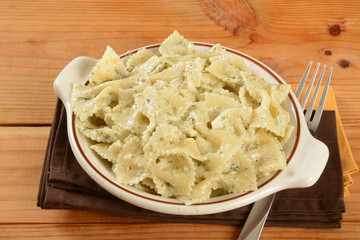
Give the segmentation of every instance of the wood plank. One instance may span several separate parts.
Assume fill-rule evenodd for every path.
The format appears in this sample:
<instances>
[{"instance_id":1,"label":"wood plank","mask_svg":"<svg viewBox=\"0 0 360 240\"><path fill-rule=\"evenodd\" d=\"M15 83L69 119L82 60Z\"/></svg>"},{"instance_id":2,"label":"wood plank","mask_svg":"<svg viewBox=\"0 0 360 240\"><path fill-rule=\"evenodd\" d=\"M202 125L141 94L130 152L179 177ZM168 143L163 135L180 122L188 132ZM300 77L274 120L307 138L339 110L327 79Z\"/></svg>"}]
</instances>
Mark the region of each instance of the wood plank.
<instances>
[{"instance_id":1,"label":"wood plank","mask_svg":"<svg viewBox=\"0 0 360 240\"><path fill-rule=\"evenodd\" d=\"M45 236L49 239L55 238L68 239L74 239L85 237L88 239L235 239L236 235L239 230L235 227L231 226L222 226L214 225L210 233L207 225L189 224L177 224L156 223L152 224L71 224L48 224L12 225L0 225L0 237L7 238L18 237L18 239L25 237Z\"/></svg>"},{"instance_id":2,"label":"wood plank","mask_svg":"<svg viewBox=\"0 0 360 240\"><path fill-rule=\"evenodd\" d=\"M108 224L14 224L0 225L0 238L9 239L25 239L42 237L48 239L80 239L85 237L88 239L121 239L125 240L142 239L190 239L194 240L199 239L236 239L242 228L232 226L193 224L152 223L138 224L114 224L110 223ZM288 228L271 228L265 227L260 239L294 239L294 235L298 239L358 239L360 232L360 225L357 223L345 223L341 229L310 229ZM208 230L211 226L211 231Z\"/></svg>"},{"instance_id":3,"label":"wood plank","mask_svg":"<svg viewBox=\"0 0 360 240\"><path fill-rule=\"evenodd\" d=\"M269 1L261 0L244 2L246 1L181 1L137 1L137 4L130 4L126 1L85 1L77 0L71 1L71 7L60 1L49 1L45 4L41 1L7 1L0 3L0 113L0 124L50 124L56 97L52 87L53 81L62 68L72 59L81 55L99 58L102 54L106 45L110 45L120 53L145 45L160 42L176 28L190 40L218 43L243 51L259 59L279 73L289 84L297 84L309 59L319 61L335 67L332 85L338 89L344 85L343 91L335 91L339 96L339 106L343 107L345 126L348 127L346 120L355 118L360 109L359 98L355 96L359 90L358 76L360 71L356 63L359 62L359 42L360 28L358 17L359 2L349 0L340 2L335 0L315 4L309 0L282 4L283 0ZM341 31L338 36L331 36L328 28L337 23ZM355 105L349 108L345 101L350 94ZM245 24L250 18L251 26Z\"/></svg>"}]
</instances>

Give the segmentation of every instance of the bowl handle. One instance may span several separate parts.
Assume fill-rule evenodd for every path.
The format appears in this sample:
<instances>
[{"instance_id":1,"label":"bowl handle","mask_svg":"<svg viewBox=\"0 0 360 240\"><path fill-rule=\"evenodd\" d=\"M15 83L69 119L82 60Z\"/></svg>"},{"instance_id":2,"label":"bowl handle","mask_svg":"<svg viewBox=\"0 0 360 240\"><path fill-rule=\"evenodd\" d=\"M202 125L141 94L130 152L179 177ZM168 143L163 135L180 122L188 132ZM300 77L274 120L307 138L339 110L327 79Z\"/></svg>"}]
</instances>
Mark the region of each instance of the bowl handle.
<instances>
[{"instance_id":1,"label":"bowl handle","mask_svg":"<svg viewBox=\"0 0 360 240\"><path fill-rule=\"evenodd\" d=\"M77 57L70 62L59 74L55 80L53 86L55 91L57 95L65 105L66 109L69 109L70 105L70 99L72 88L73 83L85 83L89 78L91 72L93 68L98 60L92 58L84 57Z\"/></svg>"},{"instance_id":2,"label":"bowl handle","mask_svg":"<svg viewBox=\"0 0 360 240\"><path fill-rule=\"evenodd\" d=\"M327 146L322 142L318 140L308 133L307 136L302 139L303 144L294 157L299 158L299 160L294 162L290 162L287 167L284 171L284 173L288 182L286 188L302 188L309 187L316 183L319 178L324 170L328 160L329 156L329 151Z\"/></svg>"}]
</instances>

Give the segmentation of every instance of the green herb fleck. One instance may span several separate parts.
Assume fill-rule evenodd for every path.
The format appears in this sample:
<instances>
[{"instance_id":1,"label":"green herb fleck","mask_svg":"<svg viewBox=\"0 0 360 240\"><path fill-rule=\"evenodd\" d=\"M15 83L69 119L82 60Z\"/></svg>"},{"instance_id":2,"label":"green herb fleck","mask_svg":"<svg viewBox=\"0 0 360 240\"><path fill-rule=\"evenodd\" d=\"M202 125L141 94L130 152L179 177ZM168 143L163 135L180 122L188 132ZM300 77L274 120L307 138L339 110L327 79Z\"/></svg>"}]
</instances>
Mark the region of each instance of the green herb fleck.
<instances>
[{"instance_id":1,"label":"green herb fleck","mask_svg":"<svg viewBox=\"0 0 360 240\"><path fill-rule=\"evenodd\" d=\"M167 182L165 182L166 186L174 188L172 187L175 187L171 184Z\"/></svg>"},{"instance_id":2,"label":"green herb fleck","mask_svg":"<svg viewBox=\"0 0 360 240\"><path fill-rule=\"evenodd\" d=\"M230 168L235 171L237 171L239 167L234 163L233 162Z\"/></svg>"}]
</instances>

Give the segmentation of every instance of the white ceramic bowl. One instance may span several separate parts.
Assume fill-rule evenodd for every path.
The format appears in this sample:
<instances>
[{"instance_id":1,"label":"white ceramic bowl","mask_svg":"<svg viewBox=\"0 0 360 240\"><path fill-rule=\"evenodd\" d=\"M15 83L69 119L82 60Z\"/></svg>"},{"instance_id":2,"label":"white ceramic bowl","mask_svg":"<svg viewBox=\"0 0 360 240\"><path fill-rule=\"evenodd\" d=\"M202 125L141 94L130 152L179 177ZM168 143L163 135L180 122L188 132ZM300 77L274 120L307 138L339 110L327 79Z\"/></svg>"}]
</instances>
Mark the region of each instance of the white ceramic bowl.
<instances>
[{"instance_id":1,"label":"white ceramic bowl","mask_svg":"<svg viewBox=\"0 0 360 240\"><path fill-rule=\"evenodd\" d=\"M73 83L84 83L89 79L90 73L98 60L86 57L78 57L69 63L61 72L54 82L54 87L55 91L64 104L66 109L67 117L67 125L69 140L75 156L79 163L91 178L106 190L121 199L140 207L154 211L163 213L183 215L196 215L217 213L230 210L247 205L273 193L286 189L293 188L302 188L311 186L317 181L323 171L328 159L329 152L326 145L312 137L306 125L305 120L300 105L292 91L283 105L291 115L291 123L295 128L292 137L285 147L285 151L287 158L287 167L283 170L277 172L268 179L263 179L258 190L241 194L229 194L214 198L206 202L188 206L174 199L166 198L141 191L130 186L122 185L116 182L115 177L108 162L100 158L94 151L90 149L88 140L74 126L75 117L71 108L70 101L70 97ZM254 72L262 77L267 81L274 83L286 84L281 77L272 70L257 60L243 53L232 49L226 48L229 53L237 55L244 59L246 65ZM205 50L210 48L213 44L203 43L194 43L199 50ZM156 44L145 47L148 49L157 53L160 44ZM140 49L136 49L120 56L125 59Z\"/></svg>"}]
</instances>

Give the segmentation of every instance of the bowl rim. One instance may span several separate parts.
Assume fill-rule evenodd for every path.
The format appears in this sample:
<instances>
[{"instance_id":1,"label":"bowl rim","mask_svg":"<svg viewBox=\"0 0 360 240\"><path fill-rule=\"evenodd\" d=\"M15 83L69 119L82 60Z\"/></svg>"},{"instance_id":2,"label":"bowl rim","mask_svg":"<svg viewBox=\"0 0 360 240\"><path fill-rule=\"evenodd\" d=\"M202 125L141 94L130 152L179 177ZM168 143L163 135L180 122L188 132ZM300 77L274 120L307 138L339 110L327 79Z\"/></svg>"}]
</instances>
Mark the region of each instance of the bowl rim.
<instances>
[{"instance_id":1,"label":"bowl rim","mask_svg":"<svg viewBox=\"0 0 360 240\"><path fill-rule=\"evenodd\" d=\"M83 158L90 167L104 180L120 190L132 195L135 197L143 199L147 201L153 201L162 204L167 204L175 206L193 207L206 205L210 206L215 204L222 203L234 200L259 190L275 179L284 170L278 170L268 179L263 183L259 185L257 190L253 191L250 191L232 196L224 199L209 201L187 205L181 202L176 201L171 201L172 199L159 196L147 193L141 194L130 190L124 187L120 184L110 179L95 166L88 157L83 150L80 143L75 124L76 115L72 111L71 122L71 128L77 149L79 150ZM222 46L228 53L234 54L251 62L260 67L275 80L280 84L286 84L286 82L274 71L258 60L244 53L227 47ZM288 97L290 100L291 106L293 106L296 123L297 126L295 127L296 133L295 141L293 145L290 153L286 160L287 165L291 162L298 147L301 133L300 114L294 97L290 90ZM120 55L121 59L131 56L143 48L148 49L160 48L161 43L157 43L132 50ZM210 48L217 44L197 42L191 42L196 46ZM159 211L163 213L168 211ZM95 178L95 182L99 182ZM153 197L147 195L149 195L155 196ZM110 192L114 194L111 190ZM122 198L117 195L117 197Z\"/></svg>"}]
</instances>

